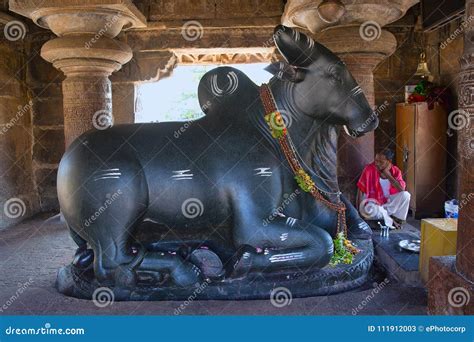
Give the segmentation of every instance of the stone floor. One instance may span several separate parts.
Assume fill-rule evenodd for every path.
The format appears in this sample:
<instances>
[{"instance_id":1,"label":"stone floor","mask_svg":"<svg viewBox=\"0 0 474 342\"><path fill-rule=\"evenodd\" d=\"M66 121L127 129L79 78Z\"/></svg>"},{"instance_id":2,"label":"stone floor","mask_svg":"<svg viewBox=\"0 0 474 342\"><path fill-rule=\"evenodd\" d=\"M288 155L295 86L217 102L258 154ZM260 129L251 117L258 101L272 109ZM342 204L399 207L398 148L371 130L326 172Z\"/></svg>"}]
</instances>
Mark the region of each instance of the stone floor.
<instances>
[{"instance_id":1,"label":"stone floor","mask_svg":"<svg viewBox=\"0 0 474 342\"><path fill-rule=\"evenodd\" d=\"M57 269L73 260L74 245L66 229L57 219L49 220L43 215L27 221L15 227L0 231L0 315L64 315L173 315L182 302L115 302L103 308L95 306L92 301L70 298L58 293L54 287ZM293 298L290 304L277 308L268 300L236 301L197 301L186 303L180 314L189 315L350 315L354 314L365 315L426 315L426 293L424 288L406 287L391 279L383 288L375 289L376 284L372 281L358 290L341 294L321 297L303 298ZM404 229L417 231L416 221Z\"/></svg>"}]
</instances>

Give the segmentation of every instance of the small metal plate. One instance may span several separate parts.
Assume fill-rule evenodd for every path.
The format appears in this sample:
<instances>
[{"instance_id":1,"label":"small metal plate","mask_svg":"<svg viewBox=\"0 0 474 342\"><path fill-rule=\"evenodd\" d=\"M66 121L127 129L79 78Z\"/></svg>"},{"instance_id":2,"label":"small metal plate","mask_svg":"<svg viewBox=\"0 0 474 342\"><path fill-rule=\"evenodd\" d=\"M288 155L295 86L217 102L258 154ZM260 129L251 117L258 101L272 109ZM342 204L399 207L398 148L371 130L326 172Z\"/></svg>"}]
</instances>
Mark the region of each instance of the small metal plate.
<instances>
[{"instance_id":1,"label":"small metal plate","mask_svg":"<svg viewBox=\"0 0 474 342\"><path fill-rule=\"evenodd\" d=\"M402 240L398 243L401 248L412 252L419 253L420 249L420 240L412 240L404 239L406 240Z\"/></svg>"}]
</instances>

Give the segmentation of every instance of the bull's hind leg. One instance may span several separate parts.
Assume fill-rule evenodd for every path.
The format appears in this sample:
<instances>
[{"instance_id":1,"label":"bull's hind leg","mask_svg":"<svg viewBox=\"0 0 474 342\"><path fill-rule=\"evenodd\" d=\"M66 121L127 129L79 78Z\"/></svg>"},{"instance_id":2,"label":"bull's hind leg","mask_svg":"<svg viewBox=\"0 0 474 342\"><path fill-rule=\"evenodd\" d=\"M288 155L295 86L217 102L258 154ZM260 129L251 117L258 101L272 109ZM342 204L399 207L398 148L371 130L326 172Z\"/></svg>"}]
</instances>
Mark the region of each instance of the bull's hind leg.
<instances>
[{"instance_id":1,"label":"bull's hind leg","mask_svg":"<svg viewBox=\"0 0 474 342\"><path fill-rule=\"evenodd\" d=\"M85 229L87 231L88 241L94 252L94 272L99 282L106 284L112 284L125 287L133 286L135 281L134 268L137 263L136 259L140 257L138 254L133 254L131 246L133 242L133 234L136 227L141 220L145 207L142 201L133 203L131 199L135 197L135 191L126 188L120 191L120 199L119 197L107 207L103 205L98 208L94 214L91 215Z\"/></svg>"},{"instance_id":2,"label":"bull's hind leg","mask_svg":"<svg viewBox=\"0 0 474 342\"><path fill-rule=\"evenodd\" d=\"M117 287L127 289L135 287L138 279L137 272L142 271L149 273L154 274L156 279L161 279L164 274L168 274L174 284L184 287L193 285L197 283L201 280L201 271L194 265L182 259L179 255L165 251L161 252L151 251L146 251L145 247L141 245L137 242L138 252L133 254L130 244L133 240L132 233L135 227L141 220L140 215L134 221L126 220L122 222L128 222L127 226L123 226L118 222L113 222L110 230L106 229L95 241L93 245L94 252L97 256L95 260L94 268L96 276L99 280L113 284ZM117 231L123 231L123 234L118 234ZM113 231L110 235L106 233Z\"/></svg>"},{"instance_id":3,"label":"bull's hind leg","mask_svg":"<svg viewBox=\"0 0 474 342\"><path fill-rule=\"evenodd\" d=\"M268 271L285 268L296 268L302 271L310 267L321 268L328 264L333 253L333 244L331 236L324 230L314 225L303 222L300 220L289 217L277 217L265 225L263 221L236 227L235 236L238 245L249 245L254 248L250 249L247 248L234 265L235 271L237 274L251 270Z\"/></svg>"},{"instance_id":4,"label":"bull's hind leg","mask_svg":"<svg viewBox=\"0 0 474 342\"><path fill-rule=\"evenodd\" d=\"M78 246L75 253L73 263L77 267L82 268L86 268L92 263L93 259L93 251L87 248L87 241L84 239L77 233L67 225L72 239L76 244Z\"/></svg>"},{"instance_id":5,"label":"bull's hind leg","mask_svg":"<svg viewBox=\"0 0 474 342\"><path fill-rule=\"evenodd\" d=\"M68 192L63 194L63 202L68 223L77 235L88 243L94 252L94 273L98 281L102 284L124 286L122 287L133 286L136 277L132 267L136 267L138 255L133 253L132 246L135 229L141 220L148 207L148 186L141 165L130 155L112 158L106 162L95 163L91 154L89 165L90 169L82 172L88 174L86 181L73 179L67 184L70 188Z\"/></svg>"},{"instance_id":6,"label":"bull's hind leg","mask_svg":"<svg viewBox=\"0 0 474 342\"><path fill-rule=\"evenodd\" d=\"M135 228L140 224L148 206L148 200L145 189L141 189L138 180L139 174L135 177L133 186L123 184L116 188L120 196L115 196L115 200L104 210L96 209L100 214L93 221L89 218L89 236L88 240L92 247L96 256L94 262L94 269L97 279L104 284L108 283L126 291L136 286L138 278L136 272L143 271L154 274L156 279L160 279L163 274L169 274L172 281L179 286L189 286L199 282L200 278L200 270L192 264L184 260L175 253L146 251L144 246L141 246L139 242L133 240ZM137 247L138 253L132 253L132 243Z\"/></svg>"}]
</instances>

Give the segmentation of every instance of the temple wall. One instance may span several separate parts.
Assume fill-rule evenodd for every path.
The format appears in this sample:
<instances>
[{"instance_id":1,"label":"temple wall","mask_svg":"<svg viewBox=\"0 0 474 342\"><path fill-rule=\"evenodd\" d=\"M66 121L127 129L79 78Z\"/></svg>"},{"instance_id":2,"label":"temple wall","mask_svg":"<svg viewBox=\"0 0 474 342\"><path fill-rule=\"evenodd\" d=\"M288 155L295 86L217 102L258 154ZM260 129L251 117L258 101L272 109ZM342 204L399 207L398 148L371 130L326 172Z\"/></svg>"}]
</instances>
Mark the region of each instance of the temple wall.
<instances>
[{"instance_id":1,"label":"temple wall","mask_svg":"<svg viewBox=\"0 0 474 342\"><path fill-rule=\"evenodd\" d=\"M387 147L395 149L395 143L396 129L395 125L396 111L396 103L405 102L404 87L416 71L421 51L425 50L429 68L434 78L434 84L449 87L452 95L451 111L457 109L457 89L458 85L457 76L459 69L459 62L463 49L463 35L455 32L461 27L461 18L441 28L425 34L413 29L416 23L416 17L419 11L418 7L414 7L406 16L397 22L386 27L397 37L398 47L395 53L380 64L374 73L375 83L375 93L376 105L384 109L380 111L380 127L375 134L375 150ZM446 180L446 190L448 198L458 198L458 173L456 169L457 149L456 131L448 136L448 160Z\"/></svg>"},{"instance_id":2,"label":"temple wall","mask_svg":"<svg viewBox=\"0 0 474 342\"><path fill-rule=\"evenodd\" d=\"M33 144L32 109L33 105L31 93L25 83L26 75L25 64L27 59L24 41L11 42L3 34L0 38L0 94L0 216L0 229L16 223L39 212L39 202L33 170Z\"/></svg>"}]
</instances>

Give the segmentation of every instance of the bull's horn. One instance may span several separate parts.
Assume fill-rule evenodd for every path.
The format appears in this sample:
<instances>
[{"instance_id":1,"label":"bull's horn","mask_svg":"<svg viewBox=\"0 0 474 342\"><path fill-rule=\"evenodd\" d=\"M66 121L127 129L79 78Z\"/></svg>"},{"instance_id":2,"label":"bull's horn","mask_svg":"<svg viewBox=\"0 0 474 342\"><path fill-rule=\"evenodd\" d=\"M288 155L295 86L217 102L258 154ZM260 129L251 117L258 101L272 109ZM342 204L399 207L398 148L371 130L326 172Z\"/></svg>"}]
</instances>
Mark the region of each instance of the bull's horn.
<instances>
[{"instance_id":1,"label":"bull's horn","mask_svg":"<svg viewBox=\"0 0 474 342\"><path fill-rule=\"evenodd\" d=\"M290 65L301 67L305 67L312 63L314 55L315 46L317 43L310 37L305 34L291 28L281 25L277 25L274 31L274 40L277 47L280 52Z\"/></svg>"},{"instance_id":2,"label":"bull's horn","mask_svg":"<svg viewBox=\"0 0 474 342\"><path fill-rule=\"evenodd\" d=\"M291 66L287 62L281 61L275 62L264 68L264 69L272 74L281 80L293 82L295 83L303 81L305 77L305 73L304 71Z\"/></svg>"}]
</instances>

